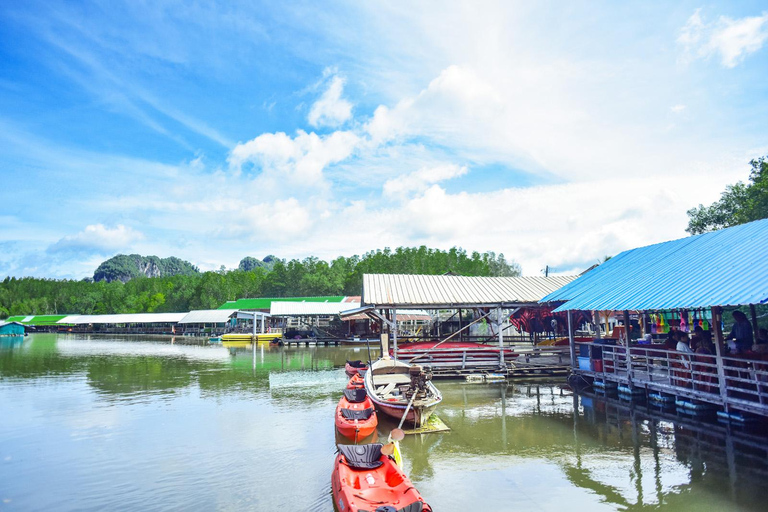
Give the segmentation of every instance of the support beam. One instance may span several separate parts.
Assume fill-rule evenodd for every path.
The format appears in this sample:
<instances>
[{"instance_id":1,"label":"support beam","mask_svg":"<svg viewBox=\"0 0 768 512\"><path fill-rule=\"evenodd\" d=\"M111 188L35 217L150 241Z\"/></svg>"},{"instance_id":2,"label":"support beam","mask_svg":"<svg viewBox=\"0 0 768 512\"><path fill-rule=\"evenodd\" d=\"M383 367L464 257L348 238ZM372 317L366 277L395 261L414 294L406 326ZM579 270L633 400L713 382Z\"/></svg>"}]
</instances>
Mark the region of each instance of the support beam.
<instances>
[{"instance_id":1,"label":"support beam","mask_svg":"<svg viewBox=\"0 0 768 512\"><path fill-rule=\"evenodd\" d=\"M722 315L722 307L716 306L712 308L712 319L711 326L714 331L714 341L716 353L716 360L719 386L721 398L725 411L729 411L727 400L728 396L727 391L726 379L722 357L724 352L723 335L721 327Z\"/></svg>"},{"instance_id":2,"label":"support beam","mask_svg":"<svg viewBox=\"0 0 768 512\"><path fill-rule=\"evenodd\" d=\"M572 322L572 313L569 309L567 312L567 320L569 341L570 353L572 369L578 367L577 364L575 345L575 341Z\"/></svg>"},{"instance_id":3,"label":"support beam","mask_svg":"<svg viewBox=\"0 0 768 512\"><path fill-rule=\"evenodd\" d=\"M398 339L397 316L397 310L393 308L391 311L391 316L392 320L391 322L393 345L393 349L394 359L397 360L398 356Z\"/></svg>"},{"instance_id":4,"label":"support beam","mask_svg":"<svg viewBox=\"0 0 768 512\"><path fill-rule=\"evenodd\" d=\"M504 355L503 331L502 327L503 323L502 314L502 310L499 306L496 309L496 322L498 330L499 353L500 365L501 369L506 366Z\"/></svg>"}]
</instances>

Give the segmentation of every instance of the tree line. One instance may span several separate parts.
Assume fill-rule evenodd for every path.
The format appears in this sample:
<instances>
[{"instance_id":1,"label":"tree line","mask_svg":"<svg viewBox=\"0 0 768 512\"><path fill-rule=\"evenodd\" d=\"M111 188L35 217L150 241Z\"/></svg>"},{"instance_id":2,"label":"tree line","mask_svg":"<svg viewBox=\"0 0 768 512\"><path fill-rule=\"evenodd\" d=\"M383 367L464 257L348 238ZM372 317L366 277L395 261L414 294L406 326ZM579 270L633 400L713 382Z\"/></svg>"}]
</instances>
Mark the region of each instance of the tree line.
<instances>
[{"instance_id":1,"label":"tree line","mask_svg":"<svg viewBox=\"0 0 768 512\"><path fill-rule=\"evenodd\" d=\"M146 312L182 312L199 309L215 309L225 302L247 297L276 297L342 295L361 295L364 273L433 274L454 273L467 276L520 276L520 265L507 261L503 254L468 252L456 247L446 251L421 246L371 251L361 256L339 257L329 262L313 257L287 261L275 258L270 261L271 267L258 266L249 270L238 269L155 277L139 277L125 281L63 280L27 277L23 278L7 277L0 284L0 319L13 315L141 313Z\"/></svg>"}]
</instances>

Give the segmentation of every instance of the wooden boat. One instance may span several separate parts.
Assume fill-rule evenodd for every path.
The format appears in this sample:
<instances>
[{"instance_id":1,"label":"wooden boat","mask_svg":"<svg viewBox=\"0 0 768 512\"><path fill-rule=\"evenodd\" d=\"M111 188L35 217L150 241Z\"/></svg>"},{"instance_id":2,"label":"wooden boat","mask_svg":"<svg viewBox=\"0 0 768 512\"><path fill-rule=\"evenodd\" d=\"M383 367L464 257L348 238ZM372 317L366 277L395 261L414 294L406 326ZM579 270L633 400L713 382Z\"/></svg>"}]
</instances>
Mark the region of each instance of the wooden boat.
<instances>
[{"instance_id":1,"label":"wooden boat","mask_svg":"<svg viewBox=\"0 0 768 512\"><path fill-rule=\"evenodd\" d=\"M420 512L432 512L431 508L425 501L402 470L391 457L382 453L382 444L367 444L365 445L338 445L338 454L336 458L332 475L332 489L334 504L337 510L346 512L379 511Z\"/></svg>"},{"instance_id":2,"label":"wooden boat","mask_svg":"<svg viewBox=\"0 0 768 512\"><path fill-rule=\"evenodd\" d=\"M365 438L371 435L376 429L378 422L373 403L367 395L364 389L344 389L343 394L336 408L335 422L338 432L345 437L357 441Z\"/></svg>"},{"instance_id":3,"label":"wooden boat","mask_svg":"<svg viewBox=\"0 0 768 512\"><path fill-rule=\"evenodd\" d=\"M373 363L363 377L365 389L378 410L399 422L406 412L405 421L417 427L423 426L442 399L442 395L432 382L430 372L425 372L420 365L411 365L385 356ZM408 407L413 397L412 405Z\"/></svg>"},{"instance_id":4,"label":"wooden boat","mask_svg":"<svg viewBox=\"0 0 768 512\"><path fill-rule=\"evenodd\" d=\"M345 372L348 376L352 377L354 374L358 374L360 370L365 370L369 367L367 364L359 360L355 360L353 361L347 360L345 366Z\"/></svg>"}]
</instances>

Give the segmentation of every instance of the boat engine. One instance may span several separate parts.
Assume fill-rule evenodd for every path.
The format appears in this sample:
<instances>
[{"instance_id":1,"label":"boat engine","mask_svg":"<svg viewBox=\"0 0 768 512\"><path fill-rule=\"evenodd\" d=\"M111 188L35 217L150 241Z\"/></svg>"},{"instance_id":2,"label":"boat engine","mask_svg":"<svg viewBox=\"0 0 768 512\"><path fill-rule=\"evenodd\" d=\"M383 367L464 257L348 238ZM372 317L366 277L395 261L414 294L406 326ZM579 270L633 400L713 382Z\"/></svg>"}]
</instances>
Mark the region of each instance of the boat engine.
<instances>
[{"instance_id":1,"label":"boat engine","mask_svg":"<svg viewBox=\"0 0 768 512\"><path fill-rule=\"evenodd\" d=\"M411 381L408 392L405 394L409 400L414 392L417 394L416 398L419 399L427 398L427 382L432 379L432 373L428 370L424 371L420 365L414 365L409 368L409 374Z\"/></svg>"}]
</instances>

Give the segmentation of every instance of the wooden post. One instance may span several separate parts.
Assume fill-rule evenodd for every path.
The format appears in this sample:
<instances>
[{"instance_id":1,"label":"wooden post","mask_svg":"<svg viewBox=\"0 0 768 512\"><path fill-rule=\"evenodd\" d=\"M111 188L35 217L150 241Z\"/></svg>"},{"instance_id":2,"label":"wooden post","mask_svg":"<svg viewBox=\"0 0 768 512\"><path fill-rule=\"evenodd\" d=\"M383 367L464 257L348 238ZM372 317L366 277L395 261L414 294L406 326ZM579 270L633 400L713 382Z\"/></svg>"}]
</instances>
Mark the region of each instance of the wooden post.
<instances>
[{"instance_id":1,"label":"wooden post","mask_svg":"<svg viewBox=\"0 0 768 512\"><path fill-rule=\"evenodd\" d=\"M503 323L502 316L502 311L501 307L496 307L496 321L498 330L498 334L500 365L501 368L505 367L504 349L503 340L503 331L502 327Z\"/></svg>"},{"instance_id":2,"label":"wooden post","mask_svg":"<svg viewBox=\"0 0 768 512\"><path fill-rule=\"evenodd\" d=\"M718 306L714 306L712 309L712 319L711 326L714 330L714 338L716 354L716 360L719 384L720 394L726 413L729 409L727 402L727 389L725 372L722 358L722 354L724 350L723 341L723 335L721 327L721 322L722 308Z\"/></svg>"},{"instance_id":3,"label":"wooden post","mask_svg":"<svg viewBox=\"0 0 768 512\"><path fill-rule=\"evenodd\" d=\"M397 321L397 313L395 308L391 309L392 325L392 329L393 349L394 359L397 360L398 356Z\"/></svg>"},{"instance_id":4,"label":"wooden post","mask_svg":"<svg viewBox=\"0 0 768 512\"><path fill-rule=\"evenodd\" d=\"M750 311L752 324L753 336L753 344L757 343L758 336L759 330L756 312L754 303L749 305Z\"/></svg>"},{"instance_id":5,"label":"wooden post","mask_svg":"<svg viewBox=\"0 0 768 512\"><path fill-rule=\"evenodd\" d=\"M577 368L577 363L575 345L575 341L573 332L572 319L572 313L569 309L567 312L567 320L569 341L570 353L572 369ZM574 413L577 414L577 412Z\"/></svg>"},{"instance_id":6,"label":"wooden post","mask_svg":"<svg viewBox=\"0 0 768 512\"><path fill-rule=\"evenodd\" d=\"M596 336L594 336L598 339L602 338L601 334L600 319L600 315L598 311L593 311L592 314L593 318L593 322L595 322L596 328Z\"/></svg>"}]
</instances>

